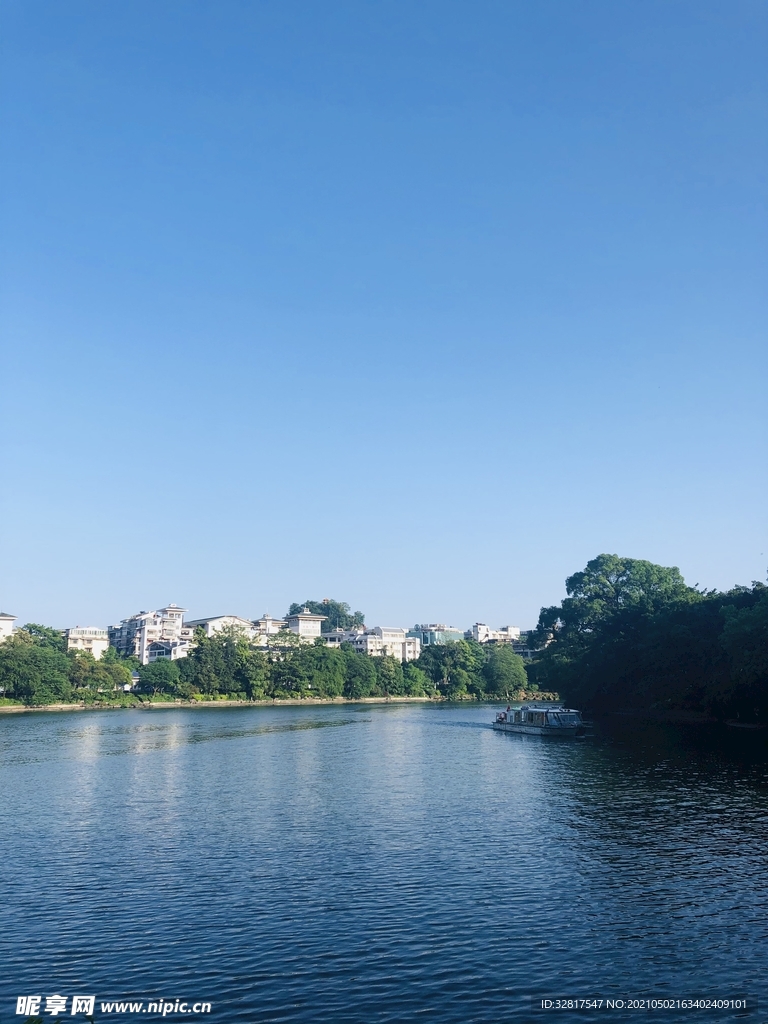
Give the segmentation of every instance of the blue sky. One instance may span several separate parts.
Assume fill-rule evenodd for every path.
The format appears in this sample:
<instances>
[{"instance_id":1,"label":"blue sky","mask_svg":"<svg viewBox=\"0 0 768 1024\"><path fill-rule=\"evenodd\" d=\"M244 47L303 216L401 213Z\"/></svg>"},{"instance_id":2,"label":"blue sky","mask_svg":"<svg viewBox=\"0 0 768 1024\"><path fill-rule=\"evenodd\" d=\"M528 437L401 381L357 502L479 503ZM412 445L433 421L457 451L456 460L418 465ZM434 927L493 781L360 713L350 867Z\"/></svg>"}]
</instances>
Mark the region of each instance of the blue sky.
<instances>
[{"instance_id":1,"label":"blue sky","mask_svg":"<svg viewBox=\"0 0 768 1024\"><path fill-rule=\"evenodd\" d=\"M2 491L1 606L26 621L100 625L173 600L197 615L283 613L290 601L331 596L364 610L370 623L534 624L540 607L563 597L563 580L603 550L679 567L689 582L720 589L766 577L766 528L766 4L631 0L309 2L2 0Z\"/></svg>"}]
</instances>

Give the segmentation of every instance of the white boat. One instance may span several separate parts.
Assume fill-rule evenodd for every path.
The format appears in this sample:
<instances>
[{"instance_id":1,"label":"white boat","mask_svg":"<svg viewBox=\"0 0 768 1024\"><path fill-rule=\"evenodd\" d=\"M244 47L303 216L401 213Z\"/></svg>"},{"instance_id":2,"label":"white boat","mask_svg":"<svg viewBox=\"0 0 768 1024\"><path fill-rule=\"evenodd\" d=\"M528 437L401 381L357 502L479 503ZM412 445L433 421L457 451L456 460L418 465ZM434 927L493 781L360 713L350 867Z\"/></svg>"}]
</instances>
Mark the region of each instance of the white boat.
<instances>
[{"instance_id":1,"label":"white boat","mask_svg":"<svg viewBox=\"0 0 768 1024\"><path fill-rule=\"evenodd\" d=\"M580 713L561 704L543 703L527 703L517 707L509 707L504 711L497 713L493 728L498 731L533 735L574 736L583 731L583 723Z\"/></svg>"}]
</instances>

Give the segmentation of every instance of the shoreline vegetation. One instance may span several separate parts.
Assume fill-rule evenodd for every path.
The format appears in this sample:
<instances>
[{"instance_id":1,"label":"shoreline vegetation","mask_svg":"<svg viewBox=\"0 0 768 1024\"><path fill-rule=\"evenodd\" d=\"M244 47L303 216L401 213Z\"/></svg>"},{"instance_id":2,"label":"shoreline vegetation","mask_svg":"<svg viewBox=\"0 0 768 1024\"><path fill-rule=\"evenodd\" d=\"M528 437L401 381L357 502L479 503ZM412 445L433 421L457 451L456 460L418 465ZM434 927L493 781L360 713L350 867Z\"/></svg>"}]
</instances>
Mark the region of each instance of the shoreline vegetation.
<instances>
[{"instance_id":1,"label":"shoreline vegetation","mask_svg":"<svg viewBox=\"0 0 768 1024\"><path fill-rule=\"evenodd\" d=\"M187 699L164 700L160 699L85 703L74 702L44 705L30 705L8 702L0 705L0 714L7 713L81 711L148 710L159 709L296 706L318 706L364 704L407 704L411 703L436 704L450 702L448 698L423 696L400 696L361 697L357 698L333 697L276 698L256 700L232 699L205 700ZM541 701L557 701L557 695L536 693L535 699ZM506 697L488 698L481 702L500 703L507 701ZM515 696L509 698L514 704L535 698ZM478 703L476 699L459 698L459 702Z\"/></svg>"},{"instance_id":2,"label":"shoreline vegetation","mask_svg":"<svg viewBox=\"0 0 768 1024\"><path fill-rule=\"evenodd\" d=\"M417 660L404 663L389 655L369 656L344 643L338 648L327 646L321 637L309 644L285 629L261 643L234 627L208 635L198 628L191 653L178 660L160 659L143 666L109 648L98 662L88 653L68 651L61 630L29 623L0 644L0 710L130 707L248 705L406 701L482 701L561 700L590 716L619 715L663 721L720 722L748 729L768 727L768 586L758 582L722 593L687 586L678 569L603 553L566 580L566 598L557 606L542 608L536 628L526 635L532 658L526 663L509 644L463 640L425 646ZM328 627L364 623L362 612L350 613L348 605L325 600Z\"/></svg>"},{"instance_id":3,"label":"shoreline vegetation","mask_svg":"<svg viewBox=\"0 0 768 1024\"><path fill-rule=\"evenodd\" d=\"M97 662L90 653L68 650L62 632L39 624L26 624L0 645L0 706L51 707L65 705L89 706L98 705L135 706L156 701L274 703L285 701L387 699L408 698L466 700L544 698L539 686L528 679L523 659L507 645L481 644L470 639L426 647L417 660L404 663L390 655L368 655L343 642L338 648L326 645L322 636L309 643L285 629L263 641L234 626L207 635L201 627L196 630L192 649L186 657L175 660L164 658L142 665L134 658L122 657L110 647Z\"/></svg>"},{"instance_id":4,"label":"shoreline vegetation","mask_svg":"<svg viewBox=\"0 0 768 1024\"><path fill-rule=\"evenodd\" d=\"M746 729L768 727L768 585L754 581L750 587L737 586L726 592L708 591L687 585L677 567L664 567L645 561L604 554L590 561L584 570L566 579L566 597L559 605L542 609L536 629L527 636L534 658L527 668L529 679L544 689L559 691L567 702L588 714L663 717L667 715L683 720L715 721Z\"/></svg>"}]
</instances>

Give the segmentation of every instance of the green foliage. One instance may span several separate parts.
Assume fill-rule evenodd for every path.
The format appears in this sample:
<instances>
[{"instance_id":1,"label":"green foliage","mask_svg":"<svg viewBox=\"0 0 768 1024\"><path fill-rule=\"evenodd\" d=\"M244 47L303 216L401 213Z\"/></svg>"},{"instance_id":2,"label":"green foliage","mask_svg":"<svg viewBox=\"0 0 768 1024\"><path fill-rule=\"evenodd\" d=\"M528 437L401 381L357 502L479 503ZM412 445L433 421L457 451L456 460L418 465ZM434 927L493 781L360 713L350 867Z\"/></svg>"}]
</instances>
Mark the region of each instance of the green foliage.
<instances>
[{"instance_id":1,"label":"green foliage","mask_svg":"<svg viewBox=\"0 0 768 1024\"><path fill-rule=\"evenodd\" d=\"M538 651L534 664L528 667L529 678L544 687L561 692L569 702L588 710L681 709L711 712L719 716L768 717L768 590L761 584L722 593L704 593L686 586L678 570L603 554L566 581L567 598L558 606L542 609L539 622L528 642Z\"/></svg>"},{"instance_id":2,"label":"green foliage","mask_svg":"<svg viewBox=\"0 0 768 1024\"><path fill-rule=\"evenodd\" d=\"M118 660L103 658L97 661L89 652L70 652L68 656L69 660L69 680L75 691L75 696L87 700L89 696L102 695L107 699L117 691L122 691L123 685L131 683L131 670Z\"/></svg>"},{"instance_id":3,"label":"green foliage","mask_svg":"<svg viewBox=\"0 0 768 1024\"><path fill-rule=\"evenodd\" d=\"M0 648L0 687L6 687L1 698L39 705L74 699L88 703L135 701L135 697L125 695L123 687L131 682L131 668L138 667L142 699L191 698L205 700L286 698L445 697L450 699L481 698L487 696L513 697L527 686L521 660L508 647L464 641L425 648L418 663L403 665L393 656L371 657L346 644L339 649L327 647L320 637L314 644L303 643L296 634L286 630L269 638L268 647L259 646L242 630L232 627L207 636L203 629L197 629L194 646L187 657L179 660L159 659L145 666L119 656L110 647L99 662L85 652L65 652L55 649L56 631L40 626L19 631ZM348 615L347 606L333 602L336 609ZM362 615L355 613L350 622L362 621Z\"/></svg>"},{"instance_id":4,"label":"green foliage","mask_svg":"<svg viewBox=\"0 0 768 1024\"><path fill-rule=\"evenodd\" d=\"M384 656L373 659L375 663L377 691L384 696L393 695L404 695L404 680L402 663L398 660L391 656Z\"/></svg>"},{"instance_id":5,"label":"green foliage","mask_svg":"<svg viewBox=\"0 0 768 1024\"><path fill-rule=\"evenodd\" d=\"M140 688L142 692L150 693L154 696L160 694L177 695L177 690L180 680L179 662L164 658L139 667Z\"/></svg>"},{"instance_id":6,"label":"green foliage","mask_svg":"<svg viewBox=\"0 0 768 1024\"><path fill-rule=\"evenodd\" d=\"M4 697L22 701L26 704L36 706L64 702L71 700L72 688L69 677L70 661L64 653L49 644L46 637L43 643L37 644L33 633L20 629L0 645L0 684Z\"/></svg>"},{"instance_id":7,"label":"green foliage","mask_svg":"<svg viewBox=\"0 0 768 1024\"><path fill-rule=\"evenodd\" d=\"M496 645L484 645L472 640L461 640L440 645L429 645L424 648L418 661L418 666L432 683L433 691L449 699L460 699L466 697L481 697L485 695L486 689L485 665L496 649Z\"/></svg>"},{"instance_id":8,"label":"green foliage","mask_svg":"<svg viewBox=\"0 0 768 1024\"><path fill-rule=\"evenodd\" d=\"M345 602L338 602L332 599L325 599L321 601L312 601L308 600L302 603L291 603L288 615L293 615L301 613L305 607L313 614L326 616L326 620L321 625L322 632L329 632L337 628L347 630L357 627L362 627L364 623L364 615L361 611L352 612L349 604Z\"/></svg>"},{"instance_id":9,"label":"green foliage","mask_svg":"<svg viewBox=\"0 0 768 1024\"><path fill-rule=\"evenodd\" d=\"M62 631L60 630L35 623L27 623L17 631L15 636L22 632L26 634L36 646L53 650L65 653L67 649L67 641Z\"/></svg>"},{"instance_id":10,"label":"green foliage","mask_svg":"<svg viewBox=\"0 0 768 1024\"><path fill-rule=\"evenodd\" d=\"M186 658L176 663L180 666L181 680L189 693L239 695L247 699L262 699L267 695L268 681L267 658L264 652L252 646L248 637L242 630L234 627L213 633L209 638L201 628L195 632L196 646Z\"/></svg>"},{"instance_id":11,"label":"green foliage","mask_svg":"<svg viewBox=\"0 0 768 1024\"><path fill-rule=\"evenodd\" d=\"M88 652L65 651L66 643L58 630L36 624L28 624L0 645L0 687L3 691L2 697L34 706L75 701L90 703L115 700L123 695L123 686L131 683L131 669L114 651L108 650L99 662Z\"/></svg>"},{"instance_id":12,"label":"green foliage","mask_svg":"<svg viewBox=\"0 0 768 1024\"><path fill-rule=\"evenodd\" d=\"M404 695L413 697L432 696L434 692L434 688L431 683L425 671L413 663L407 663L403 668L403 683L404 687L403 691Z\"/></svg>"},{"instance_id":13,"label":"green foliage","mask_svg":"<svg viewBox=\"0 0 768 1024\"><path fill-rule=\"evenodd\" d=\"M140 664L139 660L133 656L124 656L119 654L115 648L109 646L100 659L103 665L119 664L128 670L128 676L130 677L131 672L139 670Z\"/></svg>"},{"instance_id":14,"label":"green foliage","mask_svg":"<svg viewBox=\"0 0 768 1024\"><path fill-rule=\"evenodd\" d=\"M342 654L345 660L345 682L343 695L348 698L357 699L376 695L377 681L375 667L371 658L355 651L348 645L342 645Z\"/></svg>"},{"instance_id":15,"label":"green foliage","mask_svg":"<svg viewBox=\"0 0 768 1024\"><path fill-rule=\"evenodd\" d=\"M500 644L493 647L483 669L486 682L485 690L486 694L501 697L507 696L515 692L526 689L528 682L523 659L513 651L509 645Z\"/></svg>"},{"instance_id":16,"label":"green foliage","mask_svg":"<svg viewBox=\"0 0 768 1024\"><path fill-rule=\"evenodd\" d=\"M588 563L586 569L566 579L566 597L560 605L542 609L537 627L529 637L529 642L540 647L555 639L572 651L590 645L593 632L602 630L605 623L622 614L648 615L673 604L689 603L701 599L702 595L693 588L687 587L677 567L667 568L645 561L603 554Z\"/></svg>"}]
</instances>

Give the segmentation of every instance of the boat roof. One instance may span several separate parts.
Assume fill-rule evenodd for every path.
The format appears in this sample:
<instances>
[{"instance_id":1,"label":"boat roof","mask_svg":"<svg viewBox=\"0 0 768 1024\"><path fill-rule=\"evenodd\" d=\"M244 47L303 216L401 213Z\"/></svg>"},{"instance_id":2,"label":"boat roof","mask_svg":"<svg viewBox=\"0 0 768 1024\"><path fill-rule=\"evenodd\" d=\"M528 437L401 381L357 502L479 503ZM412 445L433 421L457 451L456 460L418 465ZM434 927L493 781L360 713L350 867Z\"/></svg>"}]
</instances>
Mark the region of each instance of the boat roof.
<instances>
[{"instance_id":1,"label":"boat roof","mask_svg":"<svg viewBox=\"0 0 768 1024\"><path fill-rule=\"evenodd\" d=\"M529 710L573 713L578 714L578 710L567 708L564 704L542 703L527 703L513 706L513 710Z\"/></svg>"}]
</instances>

